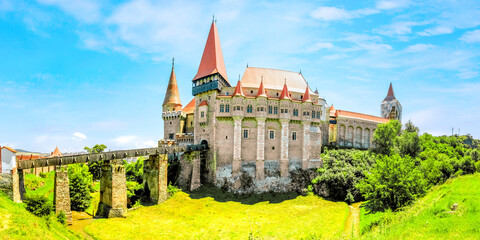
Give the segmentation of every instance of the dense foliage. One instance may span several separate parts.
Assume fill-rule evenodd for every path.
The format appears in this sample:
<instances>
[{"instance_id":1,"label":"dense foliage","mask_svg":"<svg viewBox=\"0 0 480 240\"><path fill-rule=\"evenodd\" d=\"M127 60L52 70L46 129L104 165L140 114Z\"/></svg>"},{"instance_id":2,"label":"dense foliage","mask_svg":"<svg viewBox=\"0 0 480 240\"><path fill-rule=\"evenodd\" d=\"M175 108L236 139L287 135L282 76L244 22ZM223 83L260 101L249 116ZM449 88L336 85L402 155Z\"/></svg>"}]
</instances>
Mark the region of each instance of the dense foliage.
<instances>
[{"instance_id":1,"label":"dense foliage","mask_svg":"<svg viewBox=\"0 0 480 240\"><path fill-rule=\"evenodd\" d=\"M73 164L68 166L68 174L70 183L69 185L71 206L72 210L79 211L84 211L90 206L92 197L90 193L94 191L92 186L92 175L90 174L88 166L84 164Z\"/></svg>"},{"instance_id":2,"label":"dense foliage","mask_svg":"<svg viewBox=\"0 0 480 240\"><path fill-rule=\"evenodd\" d=\"M312 182L315 192L318 194L341 201L352 202L363 200L363 197L355 186L360 180L364 178L364 172L370 169L375 162L374 154L364 150L334 149L329 150L327 148L322 155L323 163L323 167L318 170L318 176Z\"/></svg>"},{"instance_id":3,"label":"dense foliage","mask_svg":"<svg viewBox=\"0 0 480 240\"><path fill-rule=\"evenodd\" d=\"M103 163L103 161L98 161L90 163L89 164L89 170L92 175L92 178L95 180L99 180L100 178L100 170L101 166ZM100 153L104 151L107 147L106 145L102 144L97 144L91 148L85 146L84 149L85 150L89 153Z\"/></svg>"},{"instance_id":4,"label":"dense foliage","mask_svg":"<svg viewBox=\"0 0 480 240\"><path fill-rule=\"evenodd\" d=\"M34 194L26 194L24 199L23 202L25 203L26 207L27 210L37 216L44 217L49 216L53 210L53 206L52 202L48 200L48 198L42 195Z\"/></svg>"},{"instance_id":5,"label":"dense foliage","mask_svg":"<svg viewBox=\"0 0 480 240\"><path fill-rule=\"evenodd\" d=\"M374 135L374 143L376 147L373 151L378 153L375 167L373 167L363 180L356 186L368 202L368 206L374 211L388 209L394 210L407 205L420 196L424 195L428 189L437 184L443 183L449 178L480 171L476 166L479 166L479 155L477 147L478 140L474 140L469 136L447 136L435 137L429 134L418 135L418 129L409 121L402 130L398 121L391 121L385 124L380 124Z\"/></svg>"},{"instance_id":6,"label":"dense foliage","mask_svg":"<svg viewBox=\"0 0 480 240\"><path fill-rule=\"evenodd\" d=\"M130 208L136 205L138 205L144 196L143 171L144 161L142 157L140 157L134 162L129 163L126 161L124 161L125 171L126 171L127 189L127 207Z\"/></svg>"}]
</instances>

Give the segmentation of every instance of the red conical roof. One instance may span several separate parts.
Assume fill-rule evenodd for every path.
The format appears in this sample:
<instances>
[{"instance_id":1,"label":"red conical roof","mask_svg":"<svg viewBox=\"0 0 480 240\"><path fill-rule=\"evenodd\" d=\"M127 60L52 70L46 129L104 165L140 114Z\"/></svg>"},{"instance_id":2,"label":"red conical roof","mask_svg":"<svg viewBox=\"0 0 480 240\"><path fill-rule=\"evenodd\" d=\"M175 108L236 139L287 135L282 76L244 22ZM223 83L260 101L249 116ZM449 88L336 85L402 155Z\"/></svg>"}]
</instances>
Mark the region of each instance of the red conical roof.
<instances>
[{"instance_id":1,"label":"red conical roof","mask_svg":"<svg viewBox=\"0 0 480 240\"><path fill-rule=\"evenodd\" d=\"M312 102L310 95L310 91L308 85L307 87L303 97L303 102Z\"/></svg>"},{"instance_id":2,"label":"red conical roof","mask_svg":"<svg viewBox=\"0 0 480 240\"><path fill-rule=\"evenodd\" d=\"M263 83L263 78L260 84L260 88L259 86L258 92L256 97L267 97L267 96Z\"/></svg>"},{"instance_id":3,"label":"red conical roof","mask_svg":"<svg viewBox=\"0 0 480 240\"><path fill-rule=\"evenodd\" d=\"M333 117L335 116L336 109L334 108L333 103L330 108L330 116Z\"/></svg>"},{"instance_id":4,"label":"red conical roof","mask_svg":"<svg viewBox=\"0 0 480 240\"><path fill-rule=\"evenodd\" d=\"M239 80L236 86L233 96L236 96L241 95L239 96L244 96L243 91L241 84L241 81Z\"/></svg>"},{"instance_id":5,"label":"red conical roof","mask_svg":"<svg viewBox=\"0 0 480 240\"><path fill-rule=\"evenodd\" d=\"M215 22L213 20L210 30L204 50L197 74L196 75L193 80L194 80L217 73L219 73L228 83L228 80L222 52L218 32Z\"/></svg>"},{"instance_id":6,"label":"red conical roof","mask_svg":"<svg viewBox=\"0 0 480 240\"><path fill-rule=\"evenodd\" d=\"M389 101L394 100L396 99L394 93L392 85L392 83L390 83L389 89L387 95L383 101Z\"/></svg>"},{"instance_id":7,"label":"red conical roof","mask_svg":"<svg viewBox=\"0 0 480 240\"><path fill-rule=\"evenodd\" d=\"M289 94L289 93L286 83L285 83L279 99L281 100L286 99L290 99Z\"/></svg>"},{"instance_id":8,"label":"red conical roof","mask_svg":"<svg viewBox=\"0 0 480 240\"><path fill-rule=\"evenodd\" d=\"M52 154L52 156L62 156L62 154L59 150L57 146Z\"/></svg>"},{"instance_id":9,"label":"red conical roof","mask_svg":"<svg viewBox=\"0 0 480 240\"><path fill-rule=\"evenodd\" d=\"M173 60L172 63L172 68L171 73L164 100L163 105L167 104L173 107L173 110L177 110L181 108L181 102L179 94L178 87L175 74Z\"/></svg>"}]
</instances>

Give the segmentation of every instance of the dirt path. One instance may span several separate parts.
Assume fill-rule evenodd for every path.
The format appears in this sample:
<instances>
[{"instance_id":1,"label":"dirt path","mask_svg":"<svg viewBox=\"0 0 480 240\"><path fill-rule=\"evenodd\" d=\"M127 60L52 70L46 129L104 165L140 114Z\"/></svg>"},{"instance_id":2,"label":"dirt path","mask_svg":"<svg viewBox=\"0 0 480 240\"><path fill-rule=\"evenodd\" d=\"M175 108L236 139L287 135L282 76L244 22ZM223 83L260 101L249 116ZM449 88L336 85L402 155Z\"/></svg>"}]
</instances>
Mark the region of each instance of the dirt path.
<instances>
[{"instance_id":1,"label":"dirt path","mask_svg":"<svg viewBox=\"0 0 480 240\"><path fill-rule=\"evenodd\" d=\"M72 211L73 224L69 226L69 228L77 233L81 234L81 236L85 239L91 240L95 239L83 230L88 225L94 221L93 217L86 213L82 212L78 212Z\"/></svg>"},{"instance_id":2,"label":"dirt path","mask_svg":"<svg viewBox=\"0 0 480 240\"><path fill-rule=\"evenodd\" d=\"M360 218L360 210L359 205L360 207L361 203L356 203L349 206L349 213L346 220L345 224L344 233L344 237L348 238L349 239L355 239L359 237L360 233L360 224L359 226Z\"/></svg>"}]
</instances>

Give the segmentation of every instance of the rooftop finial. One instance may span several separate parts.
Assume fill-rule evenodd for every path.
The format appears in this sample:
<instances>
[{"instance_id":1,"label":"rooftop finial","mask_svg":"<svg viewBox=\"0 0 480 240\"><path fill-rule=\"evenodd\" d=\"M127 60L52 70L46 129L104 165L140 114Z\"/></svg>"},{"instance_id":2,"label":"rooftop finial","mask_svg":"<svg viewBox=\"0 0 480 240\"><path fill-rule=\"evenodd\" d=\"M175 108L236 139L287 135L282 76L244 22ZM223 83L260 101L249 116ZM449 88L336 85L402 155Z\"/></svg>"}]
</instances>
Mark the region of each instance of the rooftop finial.
<instances>
[{"instance_id":1,"label":"rooftop finial","mask_svg":"<svg viewBox=\"0 0 480 240\"><path fill-rule=\"evenodd\" d=\"M247 63L246 67L248 68L249 67L248 62Z\"/></svg>"},{"instance_id":2,"label":"rooftop finial","mask_svg":"<svg viewBox=\"0 0 480 240\"><path fill-rule=\"evenodd\" d=\"M301 74L302 73L301 70L301 68L299 72Z\"/></svg>"},{"instance_id":3,"label":"rooftop finial","mask_svg":"<svg viewBox=\"0 0 480 240\"><path fill-rule=\"evenodd\" d=\"M212 22L215 22L215 17L213 13Z\"/></svg>"},{"instance_id":4,"label":"rooftop finial","mask_svg":"<svg viewBox=\"0 0 480 240\"><path fill-rule=\"evenodd\" d=\"M174 68L174 60L175 60L173 56L172 61L172 68Z\"/></svg>"},{"instance_id":5,"label":"rooftop finial","mask_svg":"<svg viewBox=\"0 0 480 240\"><path fill-rule=\"evenodd\" d=\"M238 76L238 80L240 81L240 73Z\"/></svg>"}]
</instances>

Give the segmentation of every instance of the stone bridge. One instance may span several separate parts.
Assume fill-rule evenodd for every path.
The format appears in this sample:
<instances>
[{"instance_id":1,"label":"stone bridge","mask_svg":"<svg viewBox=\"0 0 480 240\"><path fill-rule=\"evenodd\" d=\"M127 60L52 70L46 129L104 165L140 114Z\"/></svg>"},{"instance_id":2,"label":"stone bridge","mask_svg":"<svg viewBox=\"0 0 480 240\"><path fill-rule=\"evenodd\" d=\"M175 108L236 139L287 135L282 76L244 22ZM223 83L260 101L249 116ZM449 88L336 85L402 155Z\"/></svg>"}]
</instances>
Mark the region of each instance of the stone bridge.
<instances>
[{"instance_id":1,"label":"stone bridge","mask_svg":"<svg viewBox=\"0 0 480 240\"><path fill-rule=\"evenodd\" d=\"M8 177L5 173L0 178L9 177L8 181L2 180L0 187L2 191L2 184L10 186L3 186L3 190L16 202L21 202L25 193L24 180L24 170L41 167L55 166L54 204L56 213L63 211L67 217L67 223L72 224L72 217L70 203L69 183L67 165L81 163L92 163L98 161L103 161L100 173L100 199L96 216L107 217L126 217L127 211L127 194L125 170L122 159L129 157L148 156L144 163L144 177L143 181L146 192L149 192L149 200L155 204L161 203L167 199L167 160L168 154L202 152L208 150L208 145L204 144L182 146L168 145L152 148L114 151L91 154L87 154L20 161L17 163L17 167ZM193 189L200 185L200 174L193 174L191 185ZM204 154L192 154L194 162L201 162L198 158Z\"/></svg>"}]
</instances>

